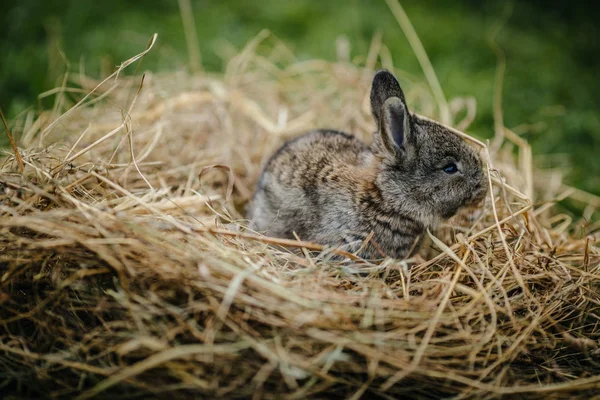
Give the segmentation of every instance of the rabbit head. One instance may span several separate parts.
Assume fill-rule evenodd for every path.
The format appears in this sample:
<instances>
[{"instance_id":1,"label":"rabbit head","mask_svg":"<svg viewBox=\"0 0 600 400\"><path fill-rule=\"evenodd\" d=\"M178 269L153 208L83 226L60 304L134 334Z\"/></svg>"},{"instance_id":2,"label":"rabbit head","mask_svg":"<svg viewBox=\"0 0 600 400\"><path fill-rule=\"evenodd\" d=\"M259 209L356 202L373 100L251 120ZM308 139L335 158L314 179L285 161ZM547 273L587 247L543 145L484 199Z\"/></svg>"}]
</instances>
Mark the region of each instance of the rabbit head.
<instances>
[{"instance_id":1,"label":"rabbit head","mask_svg":"<svg viewBox=\"0 0 600 400\"><path fill-rule=\"evenodd\" d=\"M401 87L392 74L386 71L379 71L374 77L370 96L372 111L378 128L371 148L377 164L377 183L381 190L385 200L393 207L409 213L431 227L435 227L441 220L451 218L462 207L474 206L483 200L487 192L487 187L481 159L476 151L457 135L441 125L409 113Z\"/></svg>"}]
</instances>

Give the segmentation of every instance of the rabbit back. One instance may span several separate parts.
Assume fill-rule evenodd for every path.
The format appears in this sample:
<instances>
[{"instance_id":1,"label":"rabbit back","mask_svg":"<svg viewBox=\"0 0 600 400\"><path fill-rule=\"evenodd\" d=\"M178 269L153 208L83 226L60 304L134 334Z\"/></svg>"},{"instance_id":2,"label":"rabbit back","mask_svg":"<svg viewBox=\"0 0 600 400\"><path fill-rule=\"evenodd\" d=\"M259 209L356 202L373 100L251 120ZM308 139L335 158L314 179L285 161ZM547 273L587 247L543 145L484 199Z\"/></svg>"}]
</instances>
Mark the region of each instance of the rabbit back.
<instances>
[{"instance_id":1,"label":"rabbit back","mask_svg":"<svg viewBox=\"0 0 600 400\"><path fill-rule=\"evenodd\" d=\"M340 244L348 241L348 233L359 228L354 202L357 178L363 175L373 154L366 145L352 135L332 130L315 130L307 133L283 144L267 162L261 175L249 211L249 217L257 230L271 236L294 239L296 234L300 239L314 241L325 244Z\"/></svg>"}]
</instances>

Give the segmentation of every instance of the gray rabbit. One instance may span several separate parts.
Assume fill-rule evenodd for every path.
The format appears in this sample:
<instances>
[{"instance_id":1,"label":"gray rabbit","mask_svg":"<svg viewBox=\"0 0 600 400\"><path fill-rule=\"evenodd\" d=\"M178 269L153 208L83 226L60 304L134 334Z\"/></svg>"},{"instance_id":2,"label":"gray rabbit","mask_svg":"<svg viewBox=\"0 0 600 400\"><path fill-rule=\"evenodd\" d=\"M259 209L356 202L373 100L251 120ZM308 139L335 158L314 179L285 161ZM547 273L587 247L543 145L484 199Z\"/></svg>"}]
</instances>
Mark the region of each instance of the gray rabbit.
<instances>
[{"instance_id":1,"label":"gray rabbit","mask_svg":"<svg viewBox=\"0 0 600 400\"><path fill-rule=\"evenodd\" d=\"M331 130L312 131L283 144L268 161L258 182L248 215L257 230L274 237L295 238L294 233L302 240L338 247L353 252L365 259L379 259L384 257L405 258L416 251L426 228L433 229L439 222L456 214L460 208L478 205L486 197L487 187L481 159L476 151L464 142L459 136L442 126L409 113L401 87L392 74L386 71L378 71L374 77L370 96L372 111L378 128L370 147L351 135Z\"/></svg>"}]
</instances>

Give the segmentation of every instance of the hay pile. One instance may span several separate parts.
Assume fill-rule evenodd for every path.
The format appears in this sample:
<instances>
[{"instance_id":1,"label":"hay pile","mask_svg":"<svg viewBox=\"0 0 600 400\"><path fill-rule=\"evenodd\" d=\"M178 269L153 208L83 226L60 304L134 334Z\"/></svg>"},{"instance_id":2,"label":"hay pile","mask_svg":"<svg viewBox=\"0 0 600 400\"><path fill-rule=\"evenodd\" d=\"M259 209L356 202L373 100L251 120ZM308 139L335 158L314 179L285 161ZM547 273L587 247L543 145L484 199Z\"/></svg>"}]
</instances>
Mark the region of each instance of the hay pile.
<instances>
[{"instance_id":1,"label":"hay pile","mask_svg":"<svg viewBox=\"0 0 600 400\"><path fill-rule=\"evenodd\" d=\"M297 62L280 42L263 33L230 61L224 75L174 73L128 77L113 76L102 84L82 75L55 91L56 107L35 117L31 114L17 122L24 172L11 152L0 166L0 389L6 395L52 398L352 398L443 397L473 398L589 396L600 388L600 253L597 243L598 227L554 213L553 202L570 195L589 202L588 216L594 212L598 199L564 187L556 173L533 170L529 146L505 129L497 147L491 147L490 185L495 189L478 219L458 218L434 233L419 259L368 264L358 260L330 261L332 251L316 244L270 239L244 228L243 212L266 157L285 140L313 127L330 127L353 132L368 141L374 128L367 98L376 61L394 67L378 39L365 60L332 62L320 61ZM399 73L416 112L436 118L439 109L427 86ZM459 99L449 104L453 126L466 127L474 112L471 100Z\"/></svg>"}]
</instances>

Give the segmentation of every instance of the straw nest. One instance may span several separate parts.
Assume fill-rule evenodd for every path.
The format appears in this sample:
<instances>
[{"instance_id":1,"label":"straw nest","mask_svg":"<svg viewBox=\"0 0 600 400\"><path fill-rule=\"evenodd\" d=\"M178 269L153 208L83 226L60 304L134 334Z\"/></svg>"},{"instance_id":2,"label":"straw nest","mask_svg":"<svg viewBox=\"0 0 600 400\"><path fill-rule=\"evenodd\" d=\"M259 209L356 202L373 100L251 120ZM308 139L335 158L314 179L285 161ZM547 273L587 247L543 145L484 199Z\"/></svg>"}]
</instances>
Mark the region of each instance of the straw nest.
<instances>
[{"instance_id":1,"label":"straw nest","mask_svg":"<svg viewBox=\"0 0 600 400\"><path fill-rule=\"evenodd\" d=\"M266 157L286 139L317 126L349 131L368 141L374 128L367 98L375 65L393 68L389 54L377 38L366 58L349 62L342 42L338 62L314 61L298 62L282 43L263 33L229 61L224 75L182 73L121 77L121 70L142 56L135 56L102 83L81 75L49 94L57 99L54 109L19 119L12 131L20 133L19 156L6 152L0 177L0 388L7 395L52 398L132 397L149 398L438 398L559 397L591 395L600 388L600 253L597 243L598 226L555 213L553 203L568 196L588 202L587 217L598 207L596 198L565 187L556 173L532 168L530 147L507 129L496 129L496 139L485 149L492 192L480 217L458 217L432 234L420 257L370 264L357 259L331 261L332 250L315 243L270 239L244 227L244 210ZM464 130L474 115L474 103L467 98L441 104L427 86L396 69L407 90L407 99L416 111L436 119L445 110L447 123Z\"/></svg>"}]
</instances>

